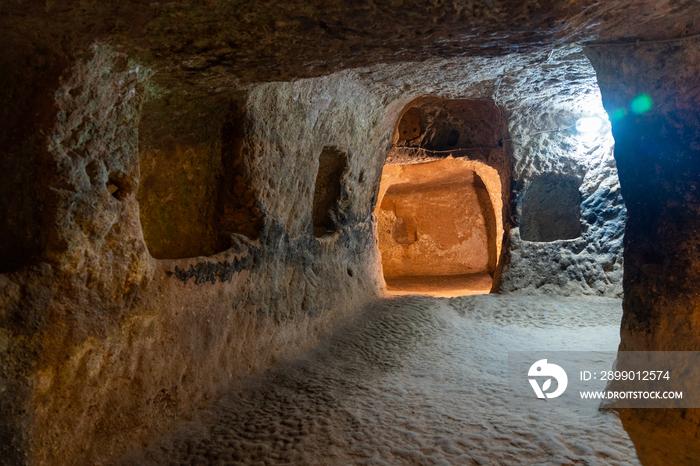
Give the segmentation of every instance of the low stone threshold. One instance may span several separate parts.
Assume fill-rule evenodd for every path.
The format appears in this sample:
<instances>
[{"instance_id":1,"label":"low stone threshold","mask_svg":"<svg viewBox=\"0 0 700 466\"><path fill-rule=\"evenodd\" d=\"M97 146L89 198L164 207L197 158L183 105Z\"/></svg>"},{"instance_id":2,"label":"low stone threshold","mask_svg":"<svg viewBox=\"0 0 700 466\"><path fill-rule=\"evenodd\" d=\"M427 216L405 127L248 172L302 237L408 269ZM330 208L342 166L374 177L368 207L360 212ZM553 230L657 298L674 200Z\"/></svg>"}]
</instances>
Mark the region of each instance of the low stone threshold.
<instances>
[{"instance_id":1,"label":"low stone threshold","mask_svg":"<svg viewBox=\"0 0 700 466\"><path fill-rule=\"evenodd\" d=\"M454 275L434 276L407 276L385 277L388 293L392 295L425 295L437 297L453 297L480 294L486 294L490 292L493 280L491 276L486 272L482 273Z\"/></svg>"}]
</instances>

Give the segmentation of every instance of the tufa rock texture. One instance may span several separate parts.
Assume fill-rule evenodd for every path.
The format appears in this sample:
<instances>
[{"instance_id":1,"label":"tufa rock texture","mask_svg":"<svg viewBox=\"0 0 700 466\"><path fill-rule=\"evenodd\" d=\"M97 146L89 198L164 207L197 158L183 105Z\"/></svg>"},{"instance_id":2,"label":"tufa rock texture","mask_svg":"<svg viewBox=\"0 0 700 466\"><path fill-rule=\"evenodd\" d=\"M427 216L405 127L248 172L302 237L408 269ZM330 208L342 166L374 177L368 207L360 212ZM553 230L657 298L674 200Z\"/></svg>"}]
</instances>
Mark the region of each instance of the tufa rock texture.
<instances>
[{"instance_id":1,"label":"tufa rock texture","mask_svg":"<svg viewBox=\"0 0 700 466\"><path fill-rule=\"evenodd\" d=\"M374 211L383 195L379 188L383 166L459 158L473 164L489 193L497 224L494 282L500 291L577 295L625 295L621 349L697 349L698 179L698 39L644 44L644 40L687 38L700 32L697 1L469 1L426 3L184 1L172 3L8 0L0 3L0 298L0 459L4 464L109 464L193 413L246 376L313 347L336 322L384 294ZM524 241L520 234L528 190L535 180L554 174L578 180L581 237L544 242ZM699 415L689 410L648 419L673 438L675 425L689 433L682 443L636 440L642 452L660 463L681 450L691 463ZM599 83L608 112L624 111L604 132L585 138L572 129L578 118L601 112ZM644 93L654 105L647 113L631 114L630 103ZM478 163L496 171L500 196L476 168ZM585 50L598 72L598 79L580 44L590 40L624 45L592 46ZM622 255L625 224L625 277L622 283Z\"/></svg>"},{"instance_id":2,"label":"tufa rock texture","mask_svg":"<svg viewBox=\"0 0 700 466\"><path fill-rule=\"evenodd\" d=\"M488 239L488 267L503 290L522 288L553 293L599 293L617 289L589 248L592 238L583 234L578 251L571 244L558 245L543 257L541 243L522 244L517 234L517 214L511 218L511 189L544 172L576 173L582 180L582 205L598 212L616 208L616 173L605 138L579 143L574 133L553 131L584 115L581 100L598 98L589 64L575 45L544 54L511 55L499 58L468 58L344 71L321 78L259 85L242 94L193 100L181 88L158 85L150 69L105 45L90 48L59 81L39 158L42 176L34 188L40 208L40 252L25 266L0 277L3 385L3 453L10 463L109 462L207 404L236 381L311 347L334 323L383 293L374 209L381 197L380 180L385 158L400 163L445 159L469 164L487 189L496 219L496 269ZM457 141L448 152L395 145L402 115L413 106L437 109L451 100L477 102L494 133L478 136L451 119L443 131L438 111L421 123L421 134L429 131L435 144ZM593 238L604 237L622 216L587 226ZM543 73L561 82L542 90L537 83ZM325 207L314 214L314 199L322 199ZM325 231L314 234L314 216ZM610 258L622 252L610 243ZM569 261L570 269L561 268L562 257ZM587 280L606 284L593 289Z\"/></svg>"},{"instance_id":3,"label":"tufa rock texture","mask_svg":"<svg viewBox=\"0 0 700 466\"><path fill-rule=\"evenodd\" d=\"M255 239L232 230L227 238L232 247L211 256L158 261L152 258L141 231L138 199L153 199L149 189L159 184L139 184L139 160L150 153L139 153L139 124L150 71L103 46L92 49L88 62L78 61L55 95L57 113L42 156L43 182L37 185L38 198L43 200L42 251L35 263L0 277L1 315L2 459L7 464L76 464L109 461L207 403L241 377L309 348L336 320L377 295L379 259L373 244L372 199L381 168L380 153L390 134L390 125L384 129L382 106L353 83L335 77L318 81L264 86L249 94L238 152L232 157L225 152L232 149L225 137L218 145L229 170L244 165L264 223ZM327 147L339 147L347 157L333 234L318 239L313 236L312 202L319 158ZM193 186L179 164L157 166L149 176L162 176L160 184L187 192ZM182 211L170 212L176 230L185 234L203 227L182 217L197 210L185 204ZM155 227L150 240L165 254L187 254L195 249L179 249ZM194 168L203 153L185 149L180 153ZM327 101L316 101L318 86L326 89ZM218 126L229 129L231 119L224 112ZM225 201L226 192L209 200L214 205ZM181 148L189 140L185 132Z\"/></svg>"},{"instance_id":4,"label":"tufa rock texture","mask_svg":"<svg viewBox=\"0 0 700 466\"><path fill-rule=\"evenodd\" d=\"M577 133L573 126L579 117L604 114L592 69L579 50L570 48L554 52L526 74L501 79L499 92L503 92L504 84L512 80L523 91L505 97L509 114L509 129L515 162L514 166L513 207L515 228L510 231L508 261L504 266L502 291L522 291L560 295L622 295L622 243L626 210L621 196L613 152L613 141L608 124L601 132L590 135ZM567 234L572 239L536 238L550 241L528 241L527 232L529 217L527 198L538 190L537 184L551 177L569 179L569 203L573 204L577 197L572 188L577 185L580 198L580 210L569 207L568 220L557 215L551 228L559 230L580 230L580 235ZM542 81L547 83L546 89L536 90ZM575 216L580 216L580 226L576 226ZM560 200L562 195L551 193ZM523 222L526 233L522 237ZM572 89L579 89L574 96Z\"/></svg>"},{"instance_id":5,"label":"tufa rock texture","mask_svg":"<svg viewBox=\"0 0 700 466\"><path fill-rule=\"evenodd\" d=\"M700 351L700 332L697 326L697 318L700 308L700 166L698 155L700 148L700 98L698 38L657 43L598 45L587 47L586 52L596 69L605 107L612 118L612 130L616 140L615 156L618 163L621 188L629 211L624 243L625 255L624 298L620 351ZM700 414L697 409L669 410L624 410L621 417L645 464L697 464L700 459L696 438L700 430Z\"/></svg>"}]
</instances>

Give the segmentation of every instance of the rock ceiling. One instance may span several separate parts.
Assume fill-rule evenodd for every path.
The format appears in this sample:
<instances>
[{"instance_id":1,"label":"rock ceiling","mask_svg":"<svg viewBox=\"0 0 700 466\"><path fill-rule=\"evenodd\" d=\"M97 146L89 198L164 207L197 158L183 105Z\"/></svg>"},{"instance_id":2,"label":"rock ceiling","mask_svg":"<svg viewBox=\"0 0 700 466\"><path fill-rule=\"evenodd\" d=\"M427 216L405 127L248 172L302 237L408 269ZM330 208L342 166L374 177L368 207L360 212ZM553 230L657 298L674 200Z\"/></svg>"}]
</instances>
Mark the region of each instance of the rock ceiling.
<instances>
[{"instance_id":1,"label":"rock ceiling","mask_svg":"<svg viewBox=\"0 0 700 466\"><path fill-rule=\"evenodd\" d=\"M318 76L342 69L362 67L380 63L421 61L434 57L442 58L475 55L493 55L550 48L566 42L654 40L687 36L700 32L700 4L695 0L605 0L505 0L417 1L403 0L381 1L288 1L193 0L168 2L131 1L5 0L0 5L0 41L21 45L13 48L59 49L70 58L95 40L109 43L157 71L155 81L166 86L184 85L211 95L254 83Z\"/></svg>"}]
</instances>

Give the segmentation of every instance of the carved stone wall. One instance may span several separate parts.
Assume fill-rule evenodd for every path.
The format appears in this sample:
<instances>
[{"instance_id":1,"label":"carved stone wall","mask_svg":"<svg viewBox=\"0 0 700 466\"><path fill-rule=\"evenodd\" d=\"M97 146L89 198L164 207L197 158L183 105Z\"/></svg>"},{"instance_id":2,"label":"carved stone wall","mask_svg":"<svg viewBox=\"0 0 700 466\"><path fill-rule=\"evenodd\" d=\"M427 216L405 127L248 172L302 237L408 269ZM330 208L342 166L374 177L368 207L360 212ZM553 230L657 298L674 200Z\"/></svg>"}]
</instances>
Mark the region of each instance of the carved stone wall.
<instances>
[{"instance_id":1,"label":"carved stone wall","mask_svg":"<svg viewBox=\"0 0 700 466\"><path fill-rule=\"evenodd\" d=\"M622 45L593 45L585 50L596 70L605 108L612 117L612 131L616 140L615 153L622 191L629 213L625 235L625 263L623 312L620 351L700 351L700 330L697 325L700 308L700 159L700 58L697 53L699 40L695 39ZM700 412L696 409L638 410L621 411L623 422L645 464L697 464L700 459L697 438L700 427ZM697 381L692 371L684 376L687 381Z\"/></svg>"}]
</instances>

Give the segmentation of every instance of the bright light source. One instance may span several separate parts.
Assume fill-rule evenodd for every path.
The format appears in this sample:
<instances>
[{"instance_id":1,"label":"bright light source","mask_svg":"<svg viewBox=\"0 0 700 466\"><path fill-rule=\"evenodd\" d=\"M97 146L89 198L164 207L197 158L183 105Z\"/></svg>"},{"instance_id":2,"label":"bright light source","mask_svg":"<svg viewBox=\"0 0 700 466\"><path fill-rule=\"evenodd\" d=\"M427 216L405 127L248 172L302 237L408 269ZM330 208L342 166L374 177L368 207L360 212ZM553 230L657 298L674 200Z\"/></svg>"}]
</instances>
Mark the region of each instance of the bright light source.
<instances>
[{"instance_id":1,"label":"bright light source","mask_svg":"<svg viewBox=\"0 0 700 466\"><path fill-rule=\"evenodd\" d=\"M578 119L575 126L577 131L581 133L595 133L601 130L603 126L604 122L601 118L597 116L591 117L586 117Z\"/></svg>"}]
</instances>

